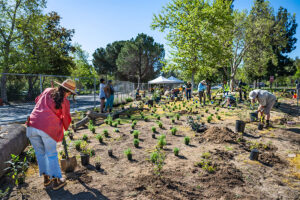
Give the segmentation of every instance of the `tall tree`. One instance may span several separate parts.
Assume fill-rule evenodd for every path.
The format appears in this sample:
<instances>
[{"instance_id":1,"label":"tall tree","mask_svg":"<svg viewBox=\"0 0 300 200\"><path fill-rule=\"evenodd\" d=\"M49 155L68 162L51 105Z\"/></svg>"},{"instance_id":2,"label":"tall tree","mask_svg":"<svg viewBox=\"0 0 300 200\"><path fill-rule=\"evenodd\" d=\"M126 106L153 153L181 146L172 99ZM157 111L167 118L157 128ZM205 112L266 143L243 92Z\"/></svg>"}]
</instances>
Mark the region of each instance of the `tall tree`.
<instances>
[{"instance_id":1,"label":"tall tree","mask_svg":"<svg viewBox=\"0 0 300 200\"><path fill-rule=\"evenodd\" d=\"M155 43L153 38L143 33L138 35L136 38L126 42L122 48L117 60L118 71L122 74L123 77L132 81L137 81L138 83L147 81L155 77L160 71L165 54L164 48L162 44Z\"/></svg>"},{"instance_id":2,"label":"tall tree","mask_svg":"<svg viewBox=\"0 0 300 200\"><path fill-rule=\"evenodd\" d=\"M27 27L35 20L35 16L41 14L42 10L45 6L45 0L17 0L13 1L7 0L1 0L0 3L0 46L1 44L0 55L4 58L0 60L1 72L4 73L9 73L10 69L13 64L12 59L14 58L13 54L17 51L16 47L21 43L22 32L16 30L21 27L24 29L27 29L27 31L32 31ZM6 84L7 76L2 73L1 80L1 97L5 103L7 101L7 95Z\"/></svg>"}]
</instances>

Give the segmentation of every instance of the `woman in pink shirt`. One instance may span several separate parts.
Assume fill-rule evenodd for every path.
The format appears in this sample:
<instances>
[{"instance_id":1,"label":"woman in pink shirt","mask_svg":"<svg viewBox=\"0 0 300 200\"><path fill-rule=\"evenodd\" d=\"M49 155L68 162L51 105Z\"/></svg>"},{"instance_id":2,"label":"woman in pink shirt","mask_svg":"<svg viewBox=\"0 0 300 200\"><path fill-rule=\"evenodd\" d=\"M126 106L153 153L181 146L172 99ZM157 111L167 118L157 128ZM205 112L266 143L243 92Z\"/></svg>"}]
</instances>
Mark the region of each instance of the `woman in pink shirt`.
<instances>
[{"instance_id":1,"label":"woman in pink shirt","mask_svg":"<svg viewBox=\"0 0 300 200\"><path fill-rule=\"evenodd\" d=\"M56 148L57 142L63 141L64 131L68 129L71 122L70 107L70 103L67 98L70 94L76 95L75 88L76 90L76 83L72 80L68 79L61 84L56 82L60 86L57 88L46 88L35 100L36 104L27 122L27 135L35 151L38 163L40 176L43 175L44 179L44 186L49 186L52 182L52 188L56 190L66 185L66 181L62 177L61 170L58 161L58 156Z\"/></svg>"}]
</instances>

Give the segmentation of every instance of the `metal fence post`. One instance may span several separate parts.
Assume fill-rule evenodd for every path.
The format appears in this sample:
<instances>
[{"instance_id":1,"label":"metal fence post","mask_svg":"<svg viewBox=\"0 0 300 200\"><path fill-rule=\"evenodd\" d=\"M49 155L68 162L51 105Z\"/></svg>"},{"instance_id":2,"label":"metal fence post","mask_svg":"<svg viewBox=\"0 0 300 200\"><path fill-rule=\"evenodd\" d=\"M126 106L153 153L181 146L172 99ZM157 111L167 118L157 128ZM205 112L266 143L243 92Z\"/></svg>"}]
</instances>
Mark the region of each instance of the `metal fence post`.
<instances>
[{"instance_id":1,"label":"metal fence post","mask_svg":"<svg viewBox=\"0 0 300 200\"><path fill-rule=\"evenodd\" d=\"M43 91L42 82L42 75L40 73L39 77L40 75L40 93L44 92Z\"/></svg>"}]
</instances>

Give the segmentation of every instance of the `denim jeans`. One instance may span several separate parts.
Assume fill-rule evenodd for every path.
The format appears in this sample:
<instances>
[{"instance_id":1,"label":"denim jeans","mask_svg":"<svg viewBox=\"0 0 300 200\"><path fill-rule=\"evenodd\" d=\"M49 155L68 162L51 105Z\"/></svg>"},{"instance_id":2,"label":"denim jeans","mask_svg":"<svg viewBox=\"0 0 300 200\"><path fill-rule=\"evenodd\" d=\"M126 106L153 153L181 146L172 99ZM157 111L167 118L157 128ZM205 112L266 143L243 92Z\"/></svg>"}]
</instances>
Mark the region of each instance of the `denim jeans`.
<instances>
[{"instance_id":1,"label":"denim jeans","mask_svg":"<svg viewBox=\"0 0 300 200\"><path fill-rule=\"evenodd\" d=\"M186 97L188 101L191 97L191 90L186 90Z\"/></svg>"},{"instance_id":2,"label":"denim jeans","mask_svg":"<svg viewBox=\"0 0 300 200\"><path fill-rule=\"evenodd\" d=\"M107 111L107 109L112 109L114 100L114 95L110 95L110 97L108 97L106 101L105 108L104 110Z\"/></svg>"},{"instance_id":3,"label":"denim jeans","mask_svg":"<svg viewBox=\"0 0 300 200\"><path fill-rule=\"evenodd\" d=\"M30 141L35 151L38 163L40 176L43 174L49 175L51 177L58 178L62 178L61 170L59 165L58 158L58 154L56 148L56 144L58 143L54 140L44 132L38 129L31 127L27 127L27 129L26 134Z\"/></svg>"}]
</instances>

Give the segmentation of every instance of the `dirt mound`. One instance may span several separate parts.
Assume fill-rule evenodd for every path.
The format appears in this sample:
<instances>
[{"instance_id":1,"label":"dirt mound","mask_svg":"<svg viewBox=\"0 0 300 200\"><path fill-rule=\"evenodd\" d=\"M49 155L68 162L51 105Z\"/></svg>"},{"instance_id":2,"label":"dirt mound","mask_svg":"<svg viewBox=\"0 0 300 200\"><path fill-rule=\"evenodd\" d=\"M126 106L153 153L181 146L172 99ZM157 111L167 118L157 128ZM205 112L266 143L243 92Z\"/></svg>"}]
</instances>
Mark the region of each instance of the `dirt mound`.
<instances>
[{"instance_id":1,"label":"dirt mound","mask_svg":"<svg viewBox=\"0 0 300 200\"><path fill-rule=\"evenodd\" d=\"M226 127L222 127L222 128L213 126L215 127L211 127L206 131L205 132L202 137L204 141L212 142L217 144L229 142L227 143L236 143L238 136L239 135L233 132L233 131Z\"/></svg>"},{"instance_id":2,"label":"dirt mound","mask_svg":"<svg viewBox=\"0 0 300 200\"><path fill-rule=\"evenodd\" d=\"M285 162L283 161L277 156L273 153L271 152L267 152L269 153L263 153L259 155L259 161L266 165L271 166L277 165L280 164L284 164Z\"/></svg>"}]
</instances>

